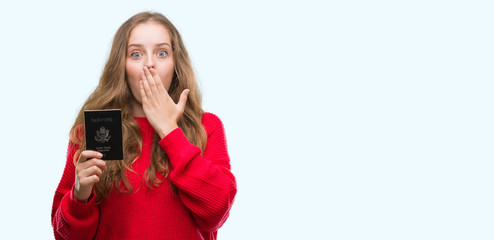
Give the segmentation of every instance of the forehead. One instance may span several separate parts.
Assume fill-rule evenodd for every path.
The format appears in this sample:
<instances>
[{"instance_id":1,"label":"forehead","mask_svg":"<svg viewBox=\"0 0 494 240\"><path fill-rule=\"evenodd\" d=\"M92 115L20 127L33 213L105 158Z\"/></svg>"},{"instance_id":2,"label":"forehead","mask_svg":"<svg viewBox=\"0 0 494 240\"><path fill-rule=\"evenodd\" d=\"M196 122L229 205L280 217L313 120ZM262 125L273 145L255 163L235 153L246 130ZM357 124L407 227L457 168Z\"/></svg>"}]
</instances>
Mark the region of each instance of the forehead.
<instances>
[{"instance_id":1,"label":"forehead","mask_svg":"<svg viewBox=\"0 0 494 240\"><path fill-rule=\"evenodd\" d=\"M146 45L153 45L157 43L167 42L167 43L171 44L170 36L168 30L161 24L151 21L146 22L138 24L132 30L129 38L128 45L136 43Z\"/></svg>"}]
</instances>

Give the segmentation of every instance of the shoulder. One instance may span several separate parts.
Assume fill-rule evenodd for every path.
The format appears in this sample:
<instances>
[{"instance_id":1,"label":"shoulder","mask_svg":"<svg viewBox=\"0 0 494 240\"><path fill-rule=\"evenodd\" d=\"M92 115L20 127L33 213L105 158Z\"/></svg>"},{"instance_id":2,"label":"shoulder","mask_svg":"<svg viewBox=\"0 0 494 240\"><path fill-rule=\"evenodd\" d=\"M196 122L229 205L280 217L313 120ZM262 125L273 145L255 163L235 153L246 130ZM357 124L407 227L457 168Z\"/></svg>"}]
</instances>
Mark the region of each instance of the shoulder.
<instances>
[{"instance_id":1,"label":"shoulder","mask_svg":"<svg viewBox=\"0 0 494 240\"><path fill-rule=\"evenodd\" d=\"M201 121L208 135L212 132L217 130L224 131L223 123L222 122L218 116L212 113L208 112L204 112L202 116L202 120Z\"/></svg>"},{"instance_id":2,"label":"shoulder","mask_svg":"<svg viewBox=\"0 0 494 240\"><path fill-rule=\"evenodd\" d=\"M84 126L83 124L79 124L77 125L72 127L72 128L70 131L69 137L70 141L71 142L75 144L81 144L85 135L84 130Z\"/></svg>"},{"instance_id":3,"label":"shoulder","mask_svg":"<svg viewBox=\"0 0 494 240\"><path fill-rule=\"evenodd\" d=\"M221 123L221 122L220 118L216 115L212 113L208 112L204 112L202 116L202 120L203 124L205 122L212 122Z\"/></svg>"}]
</instances>

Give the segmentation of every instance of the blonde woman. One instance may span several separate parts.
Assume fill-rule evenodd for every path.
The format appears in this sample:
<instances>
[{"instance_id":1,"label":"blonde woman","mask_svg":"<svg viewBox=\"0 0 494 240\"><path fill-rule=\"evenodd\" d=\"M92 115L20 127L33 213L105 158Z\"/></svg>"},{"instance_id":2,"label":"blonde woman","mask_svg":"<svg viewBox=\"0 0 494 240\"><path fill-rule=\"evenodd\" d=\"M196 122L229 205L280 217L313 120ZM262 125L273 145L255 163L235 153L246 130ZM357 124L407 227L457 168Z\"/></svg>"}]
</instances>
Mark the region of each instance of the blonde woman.
<instances>
[{"instance_id":1,"label":"blonde woman","mask_svg":"<svg viewBox=\"0 0 494 240\"><path fill-rule=\"evenodd\" d=\"M82 107L71 130L65 170L54 196L51 218L55 239L216 239L217 231L227 218L237 190L235 179L231 171L223 126L218 116L202 111L200 95L188 55L178 31L169 20L159 13L144 12L135 15L126 21L118 30L114 38L110 54L99 83ZM103 161L99 152L85 150L83 119L83 111L96 109L122 109L124 159L120 161Z\"/></svg>"}]
</instances>

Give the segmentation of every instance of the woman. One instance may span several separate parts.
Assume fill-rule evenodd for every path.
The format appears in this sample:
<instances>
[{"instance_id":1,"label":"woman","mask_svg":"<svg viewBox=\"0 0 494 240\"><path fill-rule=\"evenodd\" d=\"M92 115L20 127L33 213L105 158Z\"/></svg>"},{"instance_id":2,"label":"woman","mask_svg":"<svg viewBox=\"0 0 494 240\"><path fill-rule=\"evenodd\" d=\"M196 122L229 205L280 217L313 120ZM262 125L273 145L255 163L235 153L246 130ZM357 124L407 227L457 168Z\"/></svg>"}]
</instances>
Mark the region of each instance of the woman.
<instances>
[{"instance_id":1,"label":"woman","mask_svg":"<svg viewBox=\"0 0 494 240\"><path fill-rule=\"evenodd\" d=\"M133 16L120 27L115 36L109 57L98 85L83 106L71 130L65 169L54 198L52 212L52 224L56 239L216 239L218 229L226 220L237 190L235 179L231 172L223 126L219 118L210 113L204 113L201 106L201 98L187 52L177 30L168 19L158 13L143 12ZM83 119L83 111L92 109L122 109L122 122L124 159L120 161L103 161L99 152L85 150Z\"/></svg>"}]
</instances>

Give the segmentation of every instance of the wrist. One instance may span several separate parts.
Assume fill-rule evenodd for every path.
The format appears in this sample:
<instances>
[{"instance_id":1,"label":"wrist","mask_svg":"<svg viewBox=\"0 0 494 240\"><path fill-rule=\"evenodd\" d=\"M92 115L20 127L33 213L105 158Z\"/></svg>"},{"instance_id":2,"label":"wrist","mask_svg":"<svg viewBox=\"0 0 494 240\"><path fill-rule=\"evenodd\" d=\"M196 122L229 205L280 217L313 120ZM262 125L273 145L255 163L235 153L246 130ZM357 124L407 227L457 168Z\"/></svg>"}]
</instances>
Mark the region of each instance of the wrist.
<instances>
[{"instance_id":1,"label":"wrist","mask_svg":"<svg viewBox=\"0 0 494 240\"><path fill-rule=\"evenodd\" d=\"M172 125L168 127L164 128L159 131L157 131L158 134L161 139L163 139L165 137L171 132L177 128L179 127L177 126L179 125L175 124L173 125Z\"/></svg>"},{"instance_id":2,"label":"wrist","mask_svg":"<svg viewBox=\"0 0 494 240\"><path fill-rule=\"evenodd\" d=\"M72 193L72 198L77 201L81 203L86 203L88 202L88 198L85 199L80 197L79 194L79 193L75 188Z\"/></svg>"}]
</instances>

